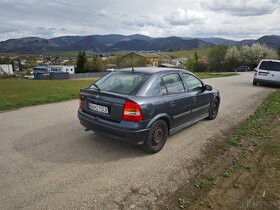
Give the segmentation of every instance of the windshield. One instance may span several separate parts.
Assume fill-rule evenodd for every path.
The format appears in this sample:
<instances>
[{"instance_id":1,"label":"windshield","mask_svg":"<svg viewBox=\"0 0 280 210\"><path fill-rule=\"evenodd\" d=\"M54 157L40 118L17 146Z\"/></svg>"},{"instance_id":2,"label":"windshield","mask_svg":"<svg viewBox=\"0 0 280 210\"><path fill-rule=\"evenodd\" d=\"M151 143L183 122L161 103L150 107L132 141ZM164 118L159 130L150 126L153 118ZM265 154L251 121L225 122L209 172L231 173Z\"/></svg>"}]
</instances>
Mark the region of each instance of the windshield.
<instances>
[{"instance_id":1,"label":"windshield","mask_svg":"<svg viewBox=\"0 0 280 210\"><path fill-rule=\"evenodd\" d=\"M140 73L124 72L116 72L108 75L102 78L95 83L95 85L91 85L90 88L97 89L99 88L101 91L105 91L122 94L131 95L135 95L145 82L150 76L149 74Z\"/></svg>"},{"instance_id":2,"label":"windshield","mask_svg":"<svg viewBox=\"0 0 280 210\"><path fill-rule=\"evenodd\" d=\"M261 70L277 71L280 71L280 62L268 61L262 61L262 62L259 68Z\"/></svg>"}]
</instances>

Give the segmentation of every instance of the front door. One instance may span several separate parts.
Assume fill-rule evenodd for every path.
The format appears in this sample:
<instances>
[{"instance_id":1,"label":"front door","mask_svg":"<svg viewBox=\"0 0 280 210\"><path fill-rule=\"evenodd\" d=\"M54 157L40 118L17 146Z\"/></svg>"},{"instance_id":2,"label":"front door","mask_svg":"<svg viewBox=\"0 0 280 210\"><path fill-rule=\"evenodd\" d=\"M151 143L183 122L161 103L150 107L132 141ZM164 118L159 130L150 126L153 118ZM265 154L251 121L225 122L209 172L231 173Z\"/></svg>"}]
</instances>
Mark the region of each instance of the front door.
<instances>
[{"instance_id":1,"label":"front door","mask_svg":"<svg viewBox=\"0 0 280 210\"><path fill-rule=\"evenodd\" d=\"M203 84L199 79L192 75L187 73L183 73L182 76L184 82L189 94L191 95L192 99L192 110L191 119L194 120L201 118L204 118L207 114L208 116L209 108L210 108L211 96L209 92L204 90Z\"/></svg>"}]
</instances>

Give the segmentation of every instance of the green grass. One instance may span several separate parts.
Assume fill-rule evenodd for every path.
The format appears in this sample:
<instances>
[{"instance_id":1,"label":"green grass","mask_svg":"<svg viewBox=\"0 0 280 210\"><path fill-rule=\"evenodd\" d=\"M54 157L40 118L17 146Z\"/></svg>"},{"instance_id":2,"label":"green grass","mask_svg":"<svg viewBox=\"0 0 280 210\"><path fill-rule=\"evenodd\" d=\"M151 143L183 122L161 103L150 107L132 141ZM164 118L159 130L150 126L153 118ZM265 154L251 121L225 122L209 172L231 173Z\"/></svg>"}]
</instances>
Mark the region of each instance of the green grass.
<instances>
[{"instance_id":1,"label":"green grass","mask_svg":"<svg viewBox=\"0 0 280 210\"><path fill-rule=\"evenodd\" d=\"M169 52L164 52L162 53L170 56L174 56L176 58L185 57L189 58L194 57L195 52L197 53L198 57L207 56L209 52L209 50L212 48L199 48L195 49L179 51Z\"/></svg>"},{"instance_id":2,"label":"green grass","mask_svg":"<svg viewBox=\"0 0 280 210\"><path fill-rule=\"evenodd\" d=\"M201 79L214 78L219 77L223 77L234 76L238 75L237 73L233 72L224 72L218 73L202 72L195 72L193 73Z\"/></svg>"},{"instance_id":3,"label":"green grass","mask_svg":"<svg viewBox=\"0 0 280 210\"><path fill-rule=\"evenodd\" d=\"M79 89L85 87L89 86L94 80L62 80L58 81L48 80L34 80L8 79L6 80L0 80L0 111L33 105L42 104L67 100L77 98L78 96Z\"/></svg>"}]
</instances>

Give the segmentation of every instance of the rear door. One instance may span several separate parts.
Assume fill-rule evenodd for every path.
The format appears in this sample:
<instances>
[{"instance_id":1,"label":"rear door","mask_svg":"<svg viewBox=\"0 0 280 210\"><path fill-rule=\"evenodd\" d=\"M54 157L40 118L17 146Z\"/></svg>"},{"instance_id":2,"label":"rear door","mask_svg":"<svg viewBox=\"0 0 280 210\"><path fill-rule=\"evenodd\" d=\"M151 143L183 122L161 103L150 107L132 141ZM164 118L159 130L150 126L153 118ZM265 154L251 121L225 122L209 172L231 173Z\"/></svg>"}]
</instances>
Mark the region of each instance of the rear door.
<instances>
[{"instance_id":1,"label":"rear door","mask_svg":"<svg viewBox=\"0 0 280 210\"><path fill-rule=\"evenodd\" d=\"M173 123L173 128L178 126L186 122L190 119L192 100L190 96L186 91L180 76L178 73L172 73L162 76L160 79L160 86L162 95L167 106L168 112L172 119Z\"/></svg>"},{"instance_id":2,"label":"rear door","mask_svg":"<svg viewBox=\"0 0 280 210\"><path fill-rule=\"evenodd\" d=\"M268 63L268 65L267 65L269 69L270 73L270 80L278 82L280 82L280 60L279 62L275 61L267 61Z\"/></svg>"},{"instance_id":3,"label":"rear door","mask_svg":"<svg viewBox=\"0 0 280 210\"><path fill-rule=\"evenodd\" d=\"M274 74L276 73L272 71L272 67L273 63L272 61L264 60L263 62L262 60L258 67L258 73L257 78L260 79L264 80L277 81L277 74Z\"/></svg>"},{"instance_id":4,"label":"rear door","mask_svg":"<svg viewBox=\"0 0 280 210\"><path fill-rule=\"evenodd\" d=\"M208 114L210 106L211 98L211 94L203 89L203 84L199 79L192 75L187 73L183 73L182 76L184 82L189 94L191 95L192 103L192 108L191 119L196 119L204 117Z\"/></svg>"}]
</instances>

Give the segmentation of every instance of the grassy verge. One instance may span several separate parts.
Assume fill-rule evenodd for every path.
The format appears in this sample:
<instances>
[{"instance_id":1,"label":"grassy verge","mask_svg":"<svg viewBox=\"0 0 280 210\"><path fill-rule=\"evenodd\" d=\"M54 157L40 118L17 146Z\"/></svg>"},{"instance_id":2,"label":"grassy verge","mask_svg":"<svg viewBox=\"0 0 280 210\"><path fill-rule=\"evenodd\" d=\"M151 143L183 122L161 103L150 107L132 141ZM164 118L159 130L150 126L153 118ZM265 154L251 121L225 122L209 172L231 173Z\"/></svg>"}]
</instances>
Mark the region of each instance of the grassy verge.
<instances>
[{"instance_id":1,"label":"grassy verge","mask_svg":"<svg viewBox=\"0 0 280 210\"><path fill-rule=\"evenodd\" d=\"M61 81L45 80L37 81L39 80L26 80L9 79L5 80L0 80L0 111L5 110L28 106L60 101L77 98L78 96L79 89L85 87L89 86L94 80L65 80Z\"/></svg>"},{"instance_id":2,"label":"grassy verge","mask_svg":"<svg viewBox=\"0 0 280 210\"><path fill-rule=\"evenodd\" d=\"M196 75L200 78L203 79L212 78L219 77L223 77L234 76L238 75L237 73L233 72L225 72L217 73L203 72L199 72L197 73L193 73Z\"/></svg>"},{"instance_id":3,"label":"grassy verge","mask_svg":"<svg viewBox=\"0 0 280 210\"><path fill-rule=\"evenodd\" d=\"M205 155L195 167L198 172L186 183L182 186L173 194L168 196L169 197L161 208L170 209L253 209L268 209L272 210L280 209L280 91L277 91L267 98L263 104L258 109L255 114L242 124L223 140L218 140L209 147Z\"/></svg>"}]
</instances>

